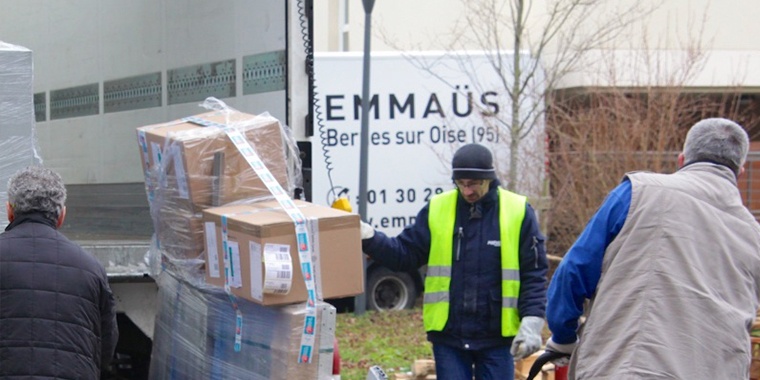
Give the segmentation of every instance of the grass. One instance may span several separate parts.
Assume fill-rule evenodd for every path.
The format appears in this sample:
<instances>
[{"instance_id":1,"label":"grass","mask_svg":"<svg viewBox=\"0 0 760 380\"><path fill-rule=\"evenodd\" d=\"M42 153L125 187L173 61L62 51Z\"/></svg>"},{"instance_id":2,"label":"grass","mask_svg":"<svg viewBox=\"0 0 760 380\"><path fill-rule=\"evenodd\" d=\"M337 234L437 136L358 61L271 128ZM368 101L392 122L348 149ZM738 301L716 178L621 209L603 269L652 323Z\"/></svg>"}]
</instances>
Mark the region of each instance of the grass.
<instances>
[{"instance_id":1,"label":"grass","mask_svg":"<svg viewBox=\"0 0 760 380\"><path fill-rule=\"evenodd\" d=\"M337 313L336 332L341 359L341 380L366 380L369 368L374 365L380 366L388 375L388 379L394 379L397 372L409 373L415 360L420 359L433 359L431 344L427 341L422 320L422 310L420 305L410 310L378 312L369 311L359 316L351 312ZM541 335L544 341L552 335L545 325Z\"/></svg>"},{"instance_id":2,"label":"grass","mask_svg":"<svg viewBox=\"0 0 760 380\"><path fill-rule=\"evenodd\" d=\"M358 316L353 313L341 313L337 315L336 332L341 358L341 380L365 380L370 366L379 365L388 374L389 379L393 379L396 372L409 372L414 361L418 359L432 359L432 350L430 344L426 339L422 321L422 309L418 307L410 310L378 312L370 311Z\"/></svg>"}]
</instances>

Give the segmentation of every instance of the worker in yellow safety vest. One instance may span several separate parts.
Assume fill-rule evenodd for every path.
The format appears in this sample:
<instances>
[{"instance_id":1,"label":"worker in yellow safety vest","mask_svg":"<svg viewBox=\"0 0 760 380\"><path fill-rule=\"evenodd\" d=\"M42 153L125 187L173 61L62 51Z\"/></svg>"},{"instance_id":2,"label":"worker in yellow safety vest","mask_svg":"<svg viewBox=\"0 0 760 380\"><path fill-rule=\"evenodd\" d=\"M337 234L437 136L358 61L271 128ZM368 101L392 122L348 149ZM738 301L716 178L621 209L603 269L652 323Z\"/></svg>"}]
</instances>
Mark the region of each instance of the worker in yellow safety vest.
<instances>
[{"instance_id":1,"label":"worker in yellow safety vest","mask_svg":"<svg viewBox=\"0 0 760 380\"><path fill-rule=\"evenodd\" d=\"M479 144L467 144L457 149L452 160L452 178L456 188L434 196L419 212L414 223L409 225L396 237L390 237L362 221L362 249L377 262L393 270L414 270L427 264L423 308L423 319L428 339L432 344L437 376L444 379L514 379L514 360L528 356L540 348L545 309L547 263L544 242L534 211L525 197L501 188L493 164L493 157L489 149Z\"/></svg>"}]
</instances>

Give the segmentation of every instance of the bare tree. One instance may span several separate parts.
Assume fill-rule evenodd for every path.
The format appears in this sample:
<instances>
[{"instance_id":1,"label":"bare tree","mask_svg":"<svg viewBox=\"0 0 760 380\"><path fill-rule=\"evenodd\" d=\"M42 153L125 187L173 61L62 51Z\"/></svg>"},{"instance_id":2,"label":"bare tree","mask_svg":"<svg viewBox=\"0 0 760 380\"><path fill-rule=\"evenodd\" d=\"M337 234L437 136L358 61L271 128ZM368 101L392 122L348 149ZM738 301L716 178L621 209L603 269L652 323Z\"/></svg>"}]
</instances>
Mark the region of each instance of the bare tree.
<instances>
[{"instance_id":1,"label":"bare tree","mask_svg":"<svg viewBox=\"0 0 760 380\"><path fill-rule=\"evenodd\" d=\"M562 90L554 93L554 102L549 113L551 152L551 193L553 197L552 207L547 213L548 251L558 256L567 251L608 192L619 183L625 173L634 170L644 170L656 172L674 172L677 168L677 157L689 126L706 117L726 117L737 121L750 131L757 131L760 124L757 99L743 95L739 82L718 92L706 92L688 87L702 70L706 58L704 29L705 13L700 20L691 20L688 29L691 33L678 49L668 50L652 46L645 37L639 44L640 48L623 60L607 56L599 60L610 64L600 72L606 85L591 88L584 91ZM746 202L752 205L750 178L740 178L739 187Z\"/></svg>"},{"instance_id":2,"label":"bare tree","mask_svg":"<svg viewBox=\"0 0 760 380\"><path fill-rule=\"evenodd\" d=\"M525 190L520 181L543 168L525 166L525 162L536 162L529 148L540 142L530 140L536 130L549 134L549 173L539 192L527 190L529 196L542 195L552 200L550 207L543 205L542 224L549 234L549 251L558 259L573 242L609 190L618 184L624 173L633 170L668 172L676 169L675 159L688 127L701 118L712 116L730 117L745 125L751 136L760 135L760 119L750 109L760 109L760 100L742 94L740 72L734 88L723 89L721 93L701 93L688 86L704 66L709 36L704 35L708 8L692 13L676 13L678 22L687 19L685 25L647 25L648 16L655 14L664 1L647 2L599 0L462 0L462 19L453 27L446 53L457 57L460 71L469 74L472 90L484 92L494 83L479 83L480 74L467 53L477 46L488 56L489 70L497 74L501 91L506 94L499 109L509 111L497 114L474 103L485 124L498 126L504 137L499 141L509 145L509 167L498 169L508 188ZM435 76L437 61L420 59L410 55L410 61ZM565 89L568 78L582 78L582 90ZM464 93L460 83L448 83L451 88ZM385 34L383 40L400 50ZM739 183L750 189L751 184Z\"/></svg>"},{"instance_id":3,"label":"bare tree","mask_svg":"<svg viewBox=\"0 0 760 380\"><path fill-rule=\"evenodd\" d=\"M552 94L561 80L581 64L584 54L618 39L637 21L641 19L659 6L659 2L632 2L626 7L612 9L605 0L549 0L542 2L527 0L461 0L463 11L460 21L452 28L451 41L447 46L447 53L458 57L461 72L468 73L474 91L496 91L506 94L499 109L508 111L496 113L475 103L485 125L497 126L502 136L501 140L509 145L508 168L499 168L501 178L506 178L507 189L526 191L530 195L547 195L548 188L543 181L536 181L536 177L543 177L543 169L535 165L537 154L541 156L544 141L526 141L526 139L543 139L543 133L535 134L536 129L543 131L546 110L551 104ZM489 67L498 77L498 89L486 88L493 85L482 83L466 52L478 48L486 54ZM434 75L436 62L412 57L415 64ZM449 83L451 88L461 92L466 90L457 83ZM398 48L388 37L384 36L385 43ZM545 4L547 9L538 11L535 4ZM531 187L540 182L539 189ZM596 17L601 11L605 17ZM525 183L534 184L526 188Z\"/></svg>"}]
</instances>

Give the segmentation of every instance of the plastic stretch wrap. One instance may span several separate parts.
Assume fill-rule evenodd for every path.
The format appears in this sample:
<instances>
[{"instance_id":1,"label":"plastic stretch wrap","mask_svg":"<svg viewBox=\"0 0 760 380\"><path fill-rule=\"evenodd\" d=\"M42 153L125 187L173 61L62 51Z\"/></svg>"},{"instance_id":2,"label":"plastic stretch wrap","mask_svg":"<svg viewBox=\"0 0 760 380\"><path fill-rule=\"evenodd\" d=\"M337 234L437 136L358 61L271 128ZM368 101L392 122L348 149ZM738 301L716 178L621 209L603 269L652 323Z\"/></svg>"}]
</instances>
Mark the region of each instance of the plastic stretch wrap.
<instances>
[{"instance_id":1,"label":"plastic stretch wrap","mask_svg":"<svg viewBox=\"0 0 760 380\"><path fill-rule=\"evenodd\" d=\"M330 304L317 302L317 340L314 348L317 352L310 363L298 363L299 343L304 323L305 304L297 304L281 307L263 306L241 300L236 301L243 318L240 351L235 351L236 314L231 300L222 290L200 289L165 272L159 276L158 311L155 327L150 375L150 379L304 379L331 379L335 317L335 309Z\"/></svg>"},{"instance_id":2,"label":"plastic stretch wrap","mask_svg":"<svg viewBox=\"0 0 760 380\"><path fill-rule=\"evenodd\" d=\"M32 52L25 48L0 41L0 203L4 206L0 208L0 228L4 228L7 224L7 214L4 205L7 201L7 181L18 170L29 165L37 163L34 145L34 122L33 81L33 69Z\"/></svg>"},{"instance_id":3,"label":"plastic stretch wrap","mask_svg":"<svg viewBox=\"0 0 760 380\"><path fill-rule=\"evenodd\" d=\"M243 113L229 107L215 98L209 98L201 105L207 112L166 123L140 127L137 132L145 173L145 180L156 236L156 247L152 251L151 262L172 266L180 275L202 278L203 253L203 236L202 211L207 208L229 204L250 203L273 198L269 190L231 140L224 128L230 128L239 132L245 138L274 178L291 197L301 184L301 164L296 143L289 129L268 114L254 115Z\"/></svg>"}]
</instances>

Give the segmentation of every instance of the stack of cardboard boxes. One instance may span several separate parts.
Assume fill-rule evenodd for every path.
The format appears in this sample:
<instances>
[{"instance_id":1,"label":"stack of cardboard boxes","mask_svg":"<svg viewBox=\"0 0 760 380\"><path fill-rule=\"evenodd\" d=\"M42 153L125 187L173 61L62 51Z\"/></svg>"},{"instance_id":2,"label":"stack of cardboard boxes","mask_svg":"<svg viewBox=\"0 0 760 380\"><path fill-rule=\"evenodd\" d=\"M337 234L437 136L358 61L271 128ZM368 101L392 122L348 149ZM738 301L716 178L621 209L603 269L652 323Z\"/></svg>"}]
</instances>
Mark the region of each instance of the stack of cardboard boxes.
<instances>
[{"instance_id":1,"label":"stack of cardboard boxes","mask_svg":"<svg viewBox=\"0 0 760 380\"><path fill-rule=\"evenodd\" d=\"M332 372L335 309L327 303L318 302L316 306L319 323L315 343L316 354L310 363L298 363L299 348L304 309L301 304L278 307L269 307L250 302L240 302L238 306L243 317L241 324L242 336L239 352L235 350L236 314L227 296L222 292L192 286L168 272L159 275L159 311L156 322L150 372L150 379L251 379L274 380L309 379L329 379Z\"/></svg>"},{"instance_id":2,"label":"stack of cardboard boxes","mask_svg":"<svg viewBox=\"0 0 760 380\"><path fill-rule=\"evenodd\" d=\"M268 189L229 139L221 127L201 125L186 118L167 123L151 125L138 128L138 138L154 225L161 248L170 258L179 260L200 258L203 247L202 211L207 208L236 201L250 201L271 196ZM288 173L281 125L276 119L269 117L259 117L239 112L210 112L195 116L191 120L232 126L246 137L277 181L288 191L295 186Z\"/></svg>"},{"instance_id":3,"label":"stack of cardboard boxes","mask_svg":"<svg viewBox=\"0 0 760 380\"><path fill-rule=\"evenodd\" d=\"M160 283L160 298L163 302L157 320L151 371L154 378L162 378L160 373L183 372L182 378L216 378L216 374L238 378L282 378L318 379L323 368L316 364L328 354L332 361L332 351L314 345L312 363L298 363L298 342L302 340L307 299L318 301L309 310L316 313L318 325L329 333L320 335L319 344L332 346L334 322L323 318L336 310L321 299L352 296L364 292L364 283L358 215L290 198L300 175L289 171L300 166L296 155L286 153L296 151L286 129L275 118L247 114L226 107L171 122L137 128L138 142L146 175L146 189L156 232L156 248L150 251L160 255L167 280ZM187 263L201 263L197 277L173 269ZM242 339L235 350L236 330L236 320L243 321ZM308 239L296 235L297 223L306 227ZM301 255L306 242L311 246L311 258Z\"/></svg>"}]
</instances>

